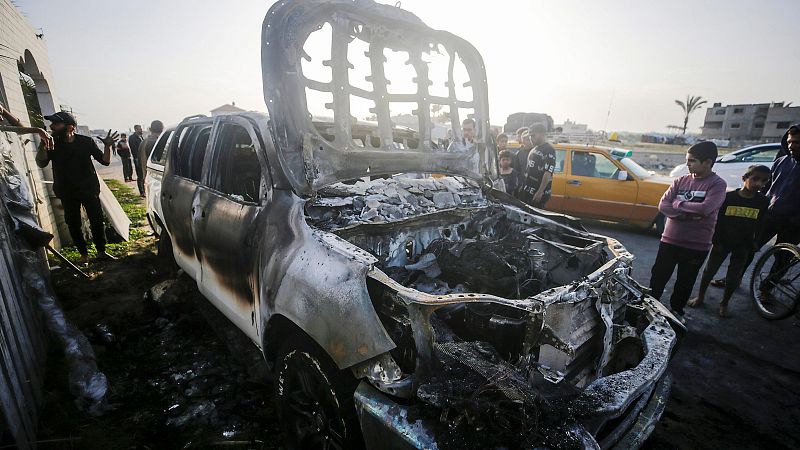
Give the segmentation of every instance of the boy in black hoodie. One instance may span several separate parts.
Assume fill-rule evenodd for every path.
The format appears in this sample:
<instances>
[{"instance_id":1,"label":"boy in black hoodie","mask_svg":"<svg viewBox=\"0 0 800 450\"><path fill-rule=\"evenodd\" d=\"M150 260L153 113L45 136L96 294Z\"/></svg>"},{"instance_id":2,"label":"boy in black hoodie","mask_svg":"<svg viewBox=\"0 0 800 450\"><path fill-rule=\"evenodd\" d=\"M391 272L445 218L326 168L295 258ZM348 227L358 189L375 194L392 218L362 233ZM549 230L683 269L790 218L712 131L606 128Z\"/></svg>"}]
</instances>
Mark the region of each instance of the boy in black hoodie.
<instances>
[{"instance_id":1,"label":"boy in black hoodie","mask_svg":"<svg viewBox=\"0 0 800 450\"><path fill-rule=\"evenodd\" d=\"M770 179L770 169L762 165L753 165L748 168L747 172L743 175L744 187L728 193L722 206L719 211L713 241L713 246L701 280L698 296L688 302L686 306L695 307L703 305L707 288L720 267L730 253L731 257L725 281L725 290L719 308L719 315L725 318L729 301L740 282L747 264L756 248L755 240L762 230L766 219L769 202L766 196L758 192Z\"/></svg>"}]
</instances>

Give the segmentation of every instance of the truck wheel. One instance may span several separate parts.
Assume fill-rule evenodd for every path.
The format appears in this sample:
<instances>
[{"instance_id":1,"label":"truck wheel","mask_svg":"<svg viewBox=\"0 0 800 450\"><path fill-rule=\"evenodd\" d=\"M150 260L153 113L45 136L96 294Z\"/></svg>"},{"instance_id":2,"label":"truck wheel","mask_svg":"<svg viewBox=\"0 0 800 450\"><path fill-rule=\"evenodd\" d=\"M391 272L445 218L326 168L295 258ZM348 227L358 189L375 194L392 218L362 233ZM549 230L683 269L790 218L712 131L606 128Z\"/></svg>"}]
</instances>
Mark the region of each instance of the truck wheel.
<instances>
[{"instance_id":1,"label":"truck wheel","mask_svg":"<svg viewBox=\"0 0 800 450\"><path fill-rule=\"evenodd\" d=\"M666 218L663 214L659 213L656 218L654 222L655 227L657 234L659 237L663 234L665 226L665 222Z\"/></svg>"},{"instance_id":2,"label":"truck wheel","mask_svg":"<svg viewBox=\"0 0 800 450\"><path fill-rule=\"evenodd\" d=\"M281 348L276 363L276 404L280 422L286 436L286 448L295 449L317 448L322 449L347 449L364 447L362 436L354 405L353 395L358 382L349 372L338 369L330 358L312 342L308 339L293 338Z\"/></svg>"}]
</instances>

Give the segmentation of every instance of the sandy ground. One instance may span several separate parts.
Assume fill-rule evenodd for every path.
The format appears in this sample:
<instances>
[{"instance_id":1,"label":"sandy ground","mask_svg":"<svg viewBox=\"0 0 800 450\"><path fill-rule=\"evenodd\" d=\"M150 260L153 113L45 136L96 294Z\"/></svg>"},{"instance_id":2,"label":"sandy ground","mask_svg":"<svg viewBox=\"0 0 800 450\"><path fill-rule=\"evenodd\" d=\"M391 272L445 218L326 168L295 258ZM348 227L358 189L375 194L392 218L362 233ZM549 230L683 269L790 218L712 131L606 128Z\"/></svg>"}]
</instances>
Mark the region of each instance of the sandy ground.
<instances>
[{"instance_id":1,"label":"sandy ground","mask_svg":"<svg viewBox=\"0 0 800 450\"><path fill-rule=\"evenodd\" d=\"M98 353L100 367L110 380L109 402L112 408L101 418L90 417L75 410L64 375L65 366L57 348L51 351L48 369L45 404L42 415L40 439L61 439L39 448L127 449L132 448L203 448L219 446L239 448L277 448L281 441L271 403L272 385L250 374L248 363L231 357L230 351L198 312L196 301L203 301L190 283L179 282L158 302L145 300L145 291L166 278L156 271L157 257L147 249L122 259L92 266L95 280L87 282L62 269L53 273L54 283L70 319L91 338ZM670 366L675 380L666 412L645 447L653 449L684 448L800 448L797 432L800 428L800 356L797 351L800 340L800 323L797 317L773 323L758 317L742 287L731 302L731 318L721 319L716 316L716 301L722 293L711 288L707 307L690 311L689 331ZM634 267L635 278L646 285L659 240L652 234L617 224L586 222L590 230L617 238L638 257ZM117 160L108 168L103 168L101 174L121 179L121 166ZM105 324L114 337L107 337L96 325ZM667 300L671 292L671 283L664 296Z\"/></svg>"}]
</instances>

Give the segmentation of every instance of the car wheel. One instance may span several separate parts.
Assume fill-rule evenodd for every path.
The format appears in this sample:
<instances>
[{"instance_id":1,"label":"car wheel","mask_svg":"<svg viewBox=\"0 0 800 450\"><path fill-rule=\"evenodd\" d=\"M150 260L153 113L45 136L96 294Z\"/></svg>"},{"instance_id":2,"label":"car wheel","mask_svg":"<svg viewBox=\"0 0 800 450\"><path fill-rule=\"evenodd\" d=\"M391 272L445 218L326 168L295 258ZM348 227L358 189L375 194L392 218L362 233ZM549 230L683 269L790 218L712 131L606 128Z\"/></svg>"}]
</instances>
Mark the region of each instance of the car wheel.
<instances>
[{"instance_id":1,"label":"car wheel","mask_svg":"<svg viewBox=\"0 0 800 450\"><path fill-rule=\"evenodd\" d=\"M659 213L656 218L654 222L655 228L658 236L660 237L663 233L664 231L666 218L663 214Z\"/></svg>"},{"instance_id":2,"label":"car wheel","mask_svg":"<svg viewBox=\"0 0 800 450\"><path fill-rule=\"evenodd\" d=\"M291 449L321 448L328 449L341 449L364 448L363 440L354 405L353 395L358 382L349 372L338 369L330 358L310 340L293 338L283 346L276 361L276 402L279 419L286 436L286 446Z\"/></svg>"}]
</instances>

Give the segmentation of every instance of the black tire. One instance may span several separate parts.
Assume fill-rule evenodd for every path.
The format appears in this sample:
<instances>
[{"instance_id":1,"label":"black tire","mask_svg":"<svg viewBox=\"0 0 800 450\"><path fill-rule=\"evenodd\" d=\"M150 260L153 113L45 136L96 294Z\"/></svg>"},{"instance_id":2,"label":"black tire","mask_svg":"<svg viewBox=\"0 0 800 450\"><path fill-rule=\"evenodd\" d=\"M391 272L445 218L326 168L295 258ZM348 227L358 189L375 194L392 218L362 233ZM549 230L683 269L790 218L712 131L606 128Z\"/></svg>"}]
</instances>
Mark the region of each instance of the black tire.
<instances>
[{"instance_id":1,"label":"black tire","mask_svg":"<svg viewBox=\"0 0 800 450\"><path fill-rule=\"evenodd\" d=\"M654 222L655 228L657 234L660 238L664 231L666 218L663 214L659 213L655 219Z\"/></svg>"},{"instance_id":2,"label":"black tire","mask_svg":"<svg viewBox=\"0 0 800 450\"><path fill-rule=\"evenodd\" d=\"M777 244L766 251L758 260L753 270L750 285L750 293L756 307L757 312L763 317L770 320L778 320L786 318L795 312L800 301L800 251L792 244ZM773 264L767 267L769 261L773 261ZM773 268L775 264L780 264L777 268Z\"/></svg>"},{"instance_id":3,"label":"black tire","mask_svg":"<svg viewBox=\"0 0 800 450\"><path fill-rule=\"evenodd\" d=\"M275 369L276 407L281 425L285 433L285 442L288 449L312 449L316 448L345 449L357 449L365 447L355 409L353 397L358 381L349 371L339 370L328 356L314 343L304 336L290 338L278 353Z\"/></svg>"}]
</instances>

